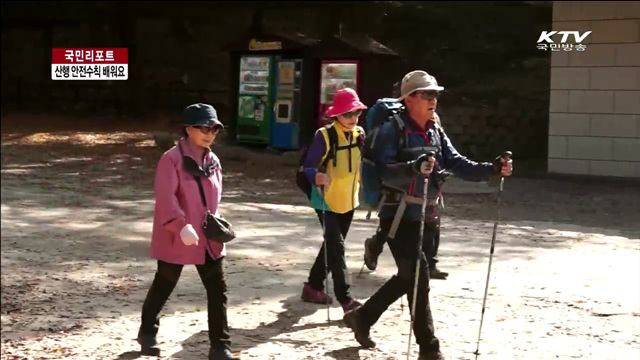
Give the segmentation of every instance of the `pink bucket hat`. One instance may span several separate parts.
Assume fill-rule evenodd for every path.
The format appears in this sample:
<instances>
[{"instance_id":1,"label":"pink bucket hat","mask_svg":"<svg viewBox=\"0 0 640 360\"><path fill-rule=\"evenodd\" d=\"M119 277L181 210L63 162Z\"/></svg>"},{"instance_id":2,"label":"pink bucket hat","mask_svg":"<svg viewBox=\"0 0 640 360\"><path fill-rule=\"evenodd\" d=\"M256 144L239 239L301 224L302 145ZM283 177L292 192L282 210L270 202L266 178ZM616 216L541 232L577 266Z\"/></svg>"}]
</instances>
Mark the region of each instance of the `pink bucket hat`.
<instances>
[{"instance_id":1,"label":"pink bucket hat","mask_svg":"<svg viewBox=\"0 0 640 360\"><path fill-rule=\"evenodd\" d=\"M334 95L333 100L333 105L327 109L326 114L328 117L332 117L347 113L352 111L359 110L363 110L368 108L359 100L358 94L352 89L350 88L339 89Z\"/></svg>"}]
</instances>

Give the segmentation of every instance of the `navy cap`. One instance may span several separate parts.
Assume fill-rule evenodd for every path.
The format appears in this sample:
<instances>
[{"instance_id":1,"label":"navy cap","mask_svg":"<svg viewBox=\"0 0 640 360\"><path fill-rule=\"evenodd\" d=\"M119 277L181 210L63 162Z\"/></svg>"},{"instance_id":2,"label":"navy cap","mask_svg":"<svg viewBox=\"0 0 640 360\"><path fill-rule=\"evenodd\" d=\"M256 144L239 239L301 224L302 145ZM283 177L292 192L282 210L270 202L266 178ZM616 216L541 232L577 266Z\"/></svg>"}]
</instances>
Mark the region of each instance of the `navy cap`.
<instances>
[{"instance_id":1,"label":"navy cap","mask_svg":"<svg viewBox=\"0 0 640 360\"><path fill-rule=\"evenodd\" d=\"M217 113L214 107L208 104L201 103L198 103L187 106L184 110L184 126L207 126L211 127L216 126L224 127L222 123L218 120Z\"/></svg>"}]
</instances>

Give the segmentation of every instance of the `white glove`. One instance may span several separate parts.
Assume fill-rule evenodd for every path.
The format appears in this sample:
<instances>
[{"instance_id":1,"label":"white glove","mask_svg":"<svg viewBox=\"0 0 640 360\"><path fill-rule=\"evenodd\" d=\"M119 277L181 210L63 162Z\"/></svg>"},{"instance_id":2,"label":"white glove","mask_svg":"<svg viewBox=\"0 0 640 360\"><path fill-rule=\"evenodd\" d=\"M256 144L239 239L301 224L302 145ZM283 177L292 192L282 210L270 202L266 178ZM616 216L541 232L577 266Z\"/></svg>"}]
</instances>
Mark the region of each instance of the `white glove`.
<instances>
[{"instance_id":1,"label":"white glove","mask_svg":"<svg viewBox=\"0 0 640 360\"><path fill-rule=\"evenodd\" d=\"M195 230L191 224L186 224L180 232L180 236L182 241L185 245L198 245L198 242L199 238Z\"/></svg>"}]
</instances>

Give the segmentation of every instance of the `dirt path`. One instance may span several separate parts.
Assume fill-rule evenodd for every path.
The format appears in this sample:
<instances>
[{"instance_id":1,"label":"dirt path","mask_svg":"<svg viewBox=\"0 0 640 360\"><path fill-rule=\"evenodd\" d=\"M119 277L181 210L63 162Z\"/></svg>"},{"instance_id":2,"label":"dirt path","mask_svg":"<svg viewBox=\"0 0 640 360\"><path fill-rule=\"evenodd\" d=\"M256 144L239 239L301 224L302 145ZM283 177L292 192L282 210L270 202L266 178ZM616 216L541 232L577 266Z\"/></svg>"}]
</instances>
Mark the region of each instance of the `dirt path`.
<instances>
[{"instance_id":1,"label":"dirt path","mask_svg":"<svg viewBox=\"0 0 640 360\"><path fill-rule=\"evenodd\" d=\"M156 268L148 254L153 202L150 190L158 151L150 146L148 132L64 137L2 135L2 359L137 359L136 335L141 305ZM640 185L606 186L601 184L514 178L505 185L503 216L493 263L479 359L635 359L640 355L640 226L637 221L640 199ZM299 293L318 249L321 231L314 213L304 205L300 193L281 184L293 169L279 165L275 157L251 154L239 156L236 149L219 148L225 174L224 211L238 230L239 239L230 245L227 268L230 290L229 316L234 346L247 359L405 359L409 322L408 308L393 304L371 331L380 349L362 350L341 322L342 312L338 306L331 307L332 322L327 326L325 308L300 302ZM448 194L440 255L442 268L452 273L449 280L432 282L432 299L436 330L449 359L474 359L495 209L493 194ZM205 359L208 348L205 295L195 269L188 267L163 313L159 338L165 359ZM375 223L365 221L363 212L358 212L347 241L347 258L356 297L366 299L394 273L393 259L385 248L378 271L356 278L361 265L363 240L375 231ZM412 346L413 358L417 357L417 346ZM244 157L244 164L231 160Z\"/></svg>"}]
</instances>

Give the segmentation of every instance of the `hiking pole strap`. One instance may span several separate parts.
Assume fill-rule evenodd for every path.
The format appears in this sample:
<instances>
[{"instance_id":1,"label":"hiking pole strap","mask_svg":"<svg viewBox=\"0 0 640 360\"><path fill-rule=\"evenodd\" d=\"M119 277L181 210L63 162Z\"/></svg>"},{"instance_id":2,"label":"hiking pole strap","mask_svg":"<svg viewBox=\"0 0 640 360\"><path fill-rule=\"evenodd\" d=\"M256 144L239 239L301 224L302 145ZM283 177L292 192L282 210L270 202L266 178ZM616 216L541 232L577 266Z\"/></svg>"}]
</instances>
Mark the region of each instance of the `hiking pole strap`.
<instances>
[{"instance_id":1,"label":"hiking pole strap","mask_svg":"<svg viewBox=\"0 0 640 360\"><path fill-rule=\"evenodd\" d=\"M407 206L407 204L411 204L420 205L423 203L423 199L418 197L410 196L404 194L400 196L398 207L395 214L394 219L390 228L388 237L393 239L399 226L401 220L403 216Z\"/></svg>"},{"instance_id":2,"label":"hiking pole strap","mask_svg":"<svg viewBox=\"0 0 640 360\"><path fill-rule=\"evenodd\" d=\"M397 231L404 212L406 208L407 203L406 202L406 198L402 197L390 228L388 236L390 239L394 239L395 235Z\"/></svg>"},{"instance_id":3,"label":"hiking pole strap","mask_svg":"<svg viewBox=\"0 0 640 360\"><path fill-rule=\"evenodd\" d=\"M423 199L419 197L411 196L404 194L398 198L394 199L396 200L388 204L395 204L396 201L400 201L404 199L404 200L407 204L422 205L423 203ZM437 199L428 199L427 201L427 205L430 206L435 206L437 203Z\"/></svg>"},{"instance_id":4,"label":"hiking pole strap","mask_svg":"<svg viewBox=\"0 0 640 360\"><path fill-rule=\"evenodd\" d=\"M387 197L387 193L385 192L384 191L381 199L376 209L375 209L377 213L381 213L380 212L386 201Z\"/></svg>"},{"instance_id":5,"label":"hiking pole strap","mask_svg":"<svg viewBox=\"0 0 640 360\"><path fill-rule=\"evenodd\" d=\"M382 193L382 197L381 199L374 210L369 210L366 216L366 220L369 220L371 216L372 211L375 211L378 215L385 204L387 197L387 192L383 191Z\"/></svg>"}]
</instances>

